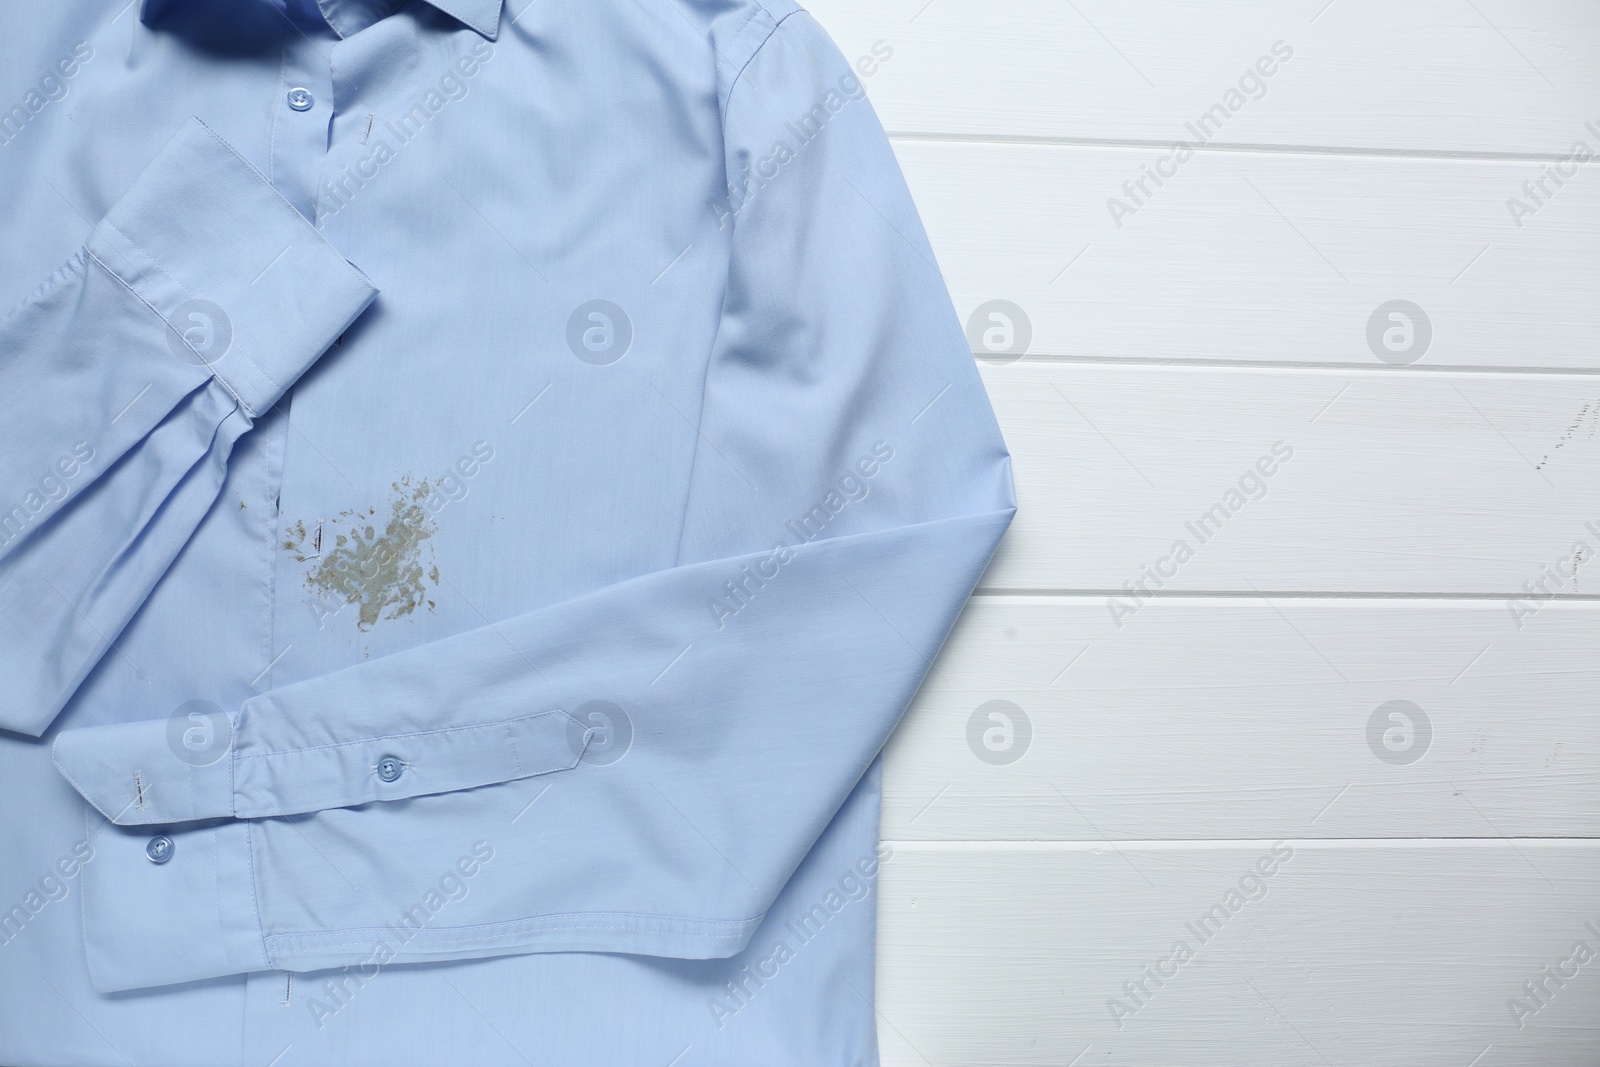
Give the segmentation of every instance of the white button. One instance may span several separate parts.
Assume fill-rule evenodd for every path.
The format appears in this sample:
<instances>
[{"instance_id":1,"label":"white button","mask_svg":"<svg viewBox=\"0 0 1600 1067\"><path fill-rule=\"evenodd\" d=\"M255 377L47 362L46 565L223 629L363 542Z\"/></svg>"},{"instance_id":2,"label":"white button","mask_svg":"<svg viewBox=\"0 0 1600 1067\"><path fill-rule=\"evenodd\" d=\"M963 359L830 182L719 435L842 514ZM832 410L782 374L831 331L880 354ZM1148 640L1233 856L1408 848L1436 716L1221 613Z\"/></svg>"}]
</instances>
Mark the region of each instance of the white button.
<instances>
[{"instance_id":1,"label":"white button","mask_svg":"<svg viewBox=\"0 0 1600 1067\"><path fill-rule=\"evenodd\" d=\"M287 100L290 107L296 111L303 112L312 108L315 102L314 97L310 91L303 87L296 87L289 90Z\"/></svg>"}]
</instances>

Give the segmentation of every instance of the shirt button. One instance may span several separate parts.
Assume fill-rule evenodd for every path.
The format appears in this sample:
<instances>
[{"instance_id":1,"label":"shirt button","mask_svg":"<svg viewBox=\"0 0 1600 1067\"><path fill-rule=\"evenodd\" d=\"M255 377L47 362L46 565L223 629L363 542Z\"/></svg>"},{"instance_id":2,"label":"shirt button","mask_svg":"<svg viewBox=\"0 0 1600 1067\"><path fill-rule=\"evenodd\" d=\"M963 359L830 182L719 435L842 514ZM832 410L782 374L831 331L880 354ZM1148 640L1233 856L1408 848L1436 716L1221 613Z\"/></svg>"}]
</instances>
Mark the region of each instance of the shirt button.
<instances>
[{"instance_id":1,"label":"shirt button","mask_svg":"<svg viewBox=\"0 0 1600 1067\"><path fill-rule=\"evenodd\" d=\"M172 858L175 850L175 843L168 835L158 835L149 840L145 849L148 859L152 862L158 864L164 864Z\"/></svg>"},{"instance_id":2,"label":"shirt button","mask_svg":"<svg viewBox=\"0 0 1600 1067\"><path fill-rule=\"evenodd\" d=\"M403 761L393 756L385 756L378 761L377 768L377 776L386 783L392 783L401 777L404 767Z\"/></svg>"},{"instance_id":3,"label":"shirt button","mask_svg":"<svg viewBox=\"0 0 1600 1067\"><path fill-rule=\"evenodd\" d=\"M287 100L290 107L296 111L303 112L312 108L315 102L313 94L307 89L303 87L294 87L288 91Z\"/></svg>"}]
</instances>

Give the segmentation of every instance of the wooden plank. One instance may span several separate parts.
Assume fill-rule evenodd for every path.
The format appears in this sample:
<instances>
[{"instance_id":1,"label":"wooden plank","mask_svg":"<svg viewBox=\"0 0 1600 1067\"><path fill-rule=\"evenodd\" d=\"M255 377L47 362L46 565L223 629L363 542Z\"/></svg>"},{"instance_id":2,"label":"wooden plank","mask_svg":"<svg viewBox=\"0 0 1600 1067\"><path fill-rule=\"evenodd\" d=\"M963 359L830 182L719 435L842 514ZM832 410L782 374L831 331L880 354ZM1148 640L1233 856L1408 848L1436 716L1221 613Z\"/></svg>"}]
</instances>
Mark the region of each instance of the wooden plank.
<instances>
[{"instance_id":1,"label":"wooden plank","mask_svg":"<svg viewBox=\"0 0 1600 1067\"><path fill-rule=\"evenodd\" d=\"M1571 976L1535 1012L1523 986L1572 956L1577 941L1600 954L1600 848L1589 842L1476 842L1328 843L1263 841L1204 845L1056 846L896 844L880 876L880 1031L885 1067L1125 1065L1200 1067L1480 1067L1589 1065L1600 1045L1600 957L1564 965ZM1530 1005L1519 1026L1508 1004L1515 997ZM1122 985L1142 980L1148 993L1135 1000ZM1158 988L1144 974L1158 965L1168 975ZM1210 912L1203 942L1192 930ZM1174 950L1182 940L1192 955L1179 961ZM1116 1023L1111 998L1126 1005Z\"/></svg>"},{"instance_id":2,"label":"wooden plank","mask_svg":"<svg viewBox=\"0 0 1600 1067\"><path fill-rule=\"evenodd\" d=\"M1314 154L1202 153L1157 185L1147 175L1165 156L1158 150L911 142L896 147L960 315L968 323L993 299L1017 305L1028 324L1027 358L1063 356L1164 361L1211 360L1425 369L1455 366L1600 370L1600 156L1564 183L1530 195L1522 183L1541 179L1543 166L1524 162L1355 158ZM1391 301L1415 304L1427 328L1383 338ZM1012 340L990 338L1002 359ZM974 350L989 358L980 330Z\"/></svg>"},{"instance_id":3,"label":"wooden plank","mask_svg":"<svg viewBox=\"0 0 1600 1067\"><path fill-rule=\"evenodd\" d=\"M1600 610L1600 603L1552 602L1516 622L1504 603L1489 601L1168 598L1151 601L1117 627L1102 598L978 597L971 603L887 750L883 831L885 838L925 840L1029 840L1462 837L1600 835Z\"/></svg>"},{"instance_id":4,"label":"wooden plank","mask_svg":"<svg viewBox=\"0 0 1600 1067\"><path fill-rule=\"evenodd\" d=\"M1082 0L1059 4L980 0L821 0L808 5L851 59L887 46L893 53L868 79L872 98L890 130L944 135L1170 141L1193 137L1184 126L1220 104L1226 109L1208 130L1213 143L1329 146L1367 150L1507 152L1564 152L1600 112L1600 9L1585 0L1415 0L1389 4L1358 0ZM1270 76L1247 77L1278 41L1288 60L1263 64Z\"/></svg>"},{"instance_id":5,"label":"wooden plank","mask_svg":"<svg viewBox=\"0 0 1600 1067\"><path fill-rule=\"evenodd\" d=\"M1168 594L1188 591L1473 594L1518 596L1585 540L1591 558L1600 548L1600 384L1584 376L1495 374L1398 374L1362 371L1023 363L982 368L1014 462L1020 512L980 587L988 591L1057 590L1102 593L1139 586ZM1561 593L1593 596L1600 574L1580 567Z\"/></svg>"}]
</instances>

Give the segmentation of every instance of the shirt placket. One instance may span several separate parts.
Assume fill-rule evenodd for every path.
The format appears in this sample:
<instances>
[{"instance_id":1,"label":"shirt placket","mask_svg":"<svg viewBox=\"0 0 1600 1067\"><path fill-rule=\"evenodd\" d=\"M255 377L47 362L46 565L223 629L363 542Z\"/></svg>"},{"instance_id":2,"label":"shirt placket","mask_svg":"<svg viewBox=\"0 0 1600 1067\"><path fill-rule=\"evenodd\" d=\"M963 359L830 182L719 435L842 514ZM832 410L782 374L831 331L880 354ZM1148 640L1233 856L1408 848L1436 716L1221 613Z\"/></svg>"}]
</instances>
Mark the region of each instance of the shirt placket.
<instances>
[{"instance_id":1,"label":"shirt placket","mask_svg":"<svg viewBox=\"0 0 1600 1067\"><path fill-rule=\"evenodd\" d=\"M268 176L273 186L306 218L318 223L318 180L331 147L330 135L338 101L332 55L337 38L326 26L303 28L286 47L270 107L272 116ZM245 1003L242 1048L248 1052L267 1047L284 1028L279 1017L299 1006L295 976L287 972L261 972L244 975ZM279 412L259 423L257 431L271 436L266 451L270 504L278 497L282 481L284 452L294 396L292 388L279 404ZM270 587L272 579L271 559L264 561L263 581ZM264 598L271 612L272 596ZM270 677L259 684L270 686ZM274 658L282 650L273 647Z\"/></svg>"},{"instance_id":2,"label":"shirt placket","mask_svg":"<svg viewBox=\"0 0 1600 1067\"><path fill-rule=\"evenodd\" d=\"M315 220L317 178L329 148L329 136L336 100L331 54L334 39L330 33L325 41L311 36L297 37L286 49L273 108L270 170L269 177L276 188L306 217Z\"/></svg>"}]
</instances>

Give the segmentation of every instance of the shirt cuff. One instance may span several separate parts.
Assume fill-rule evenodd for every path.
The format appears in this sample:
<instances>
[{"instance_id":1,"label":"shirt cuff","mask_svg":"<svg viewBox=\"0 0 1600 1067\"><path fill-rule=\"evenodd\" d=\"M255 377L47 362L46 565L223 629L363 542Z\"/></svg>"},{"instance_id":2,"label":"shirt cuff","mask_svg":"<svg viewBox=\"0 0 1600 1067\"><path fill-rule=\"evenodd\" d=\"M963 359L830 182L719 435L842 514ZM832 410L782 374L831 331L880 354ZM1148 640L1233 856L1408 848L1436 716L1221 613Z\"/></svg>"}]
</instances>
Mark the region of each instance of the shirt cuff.
<instances>
[{"instance_id":1,"label":"shirt cuff","mask_svg":"<svg viewBox=\"0 0 1600 1067\"><path fill-rule=\"evenodd\" d=\"M578 764L595 731L558 709L506 721L275 751L236 736L236 724L224 715L104 725L61 731L52 751L58 769L93 807L85 809L93 854L82 875L84 937L92 983L103 994L316 962L324 945L353 935L336 931L268 938L257 900L252 833L263 824L252 820L472 788L573 768ZM427 938L415 950L425 959Z\"/></svg>"},{"instance_id":2,"label":"shirt cuff","mask_svg":"<svg viewBox=\"0 0 1600 1067\"><path fill-rule=\"evenodd\" d=\"M98 992L110 993L271 969L256 900L248 822L232 821L159 834L114 826L86 807L87 840L93 850L80 875L83 931L91 982Z\"/></svg>"},{"instance_id":3,"label":"shirt cuff","mask_svg":"<svg viewBox=\"0 0 1600 1067\"><path fill-rule=\"evenodd\" d=\"M188 347L254 418L269 408L371 302L377 290L248 162L197 118L190 118L93 230L88 252L163 319L172 332L168 342Z\"/></svg>"},{"instance_id":4,"label":"shirt cuff","mask_svg":"<svg viewBox=\"0 0 1600 1067\"><path fill-rule=\"evenodd\" d=\"M62 730L54 742L53 757L58 770L102 816L118 826L153 826L214 819L250 819L292 815L492 785L576 767L594 732L563 711L556 709L508 720L295 748L269 748L218 711L200 722L178 717Z\"/></svg>"}]
</instances>

